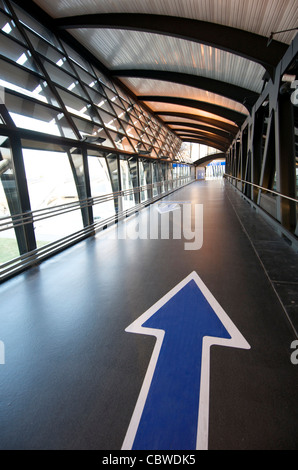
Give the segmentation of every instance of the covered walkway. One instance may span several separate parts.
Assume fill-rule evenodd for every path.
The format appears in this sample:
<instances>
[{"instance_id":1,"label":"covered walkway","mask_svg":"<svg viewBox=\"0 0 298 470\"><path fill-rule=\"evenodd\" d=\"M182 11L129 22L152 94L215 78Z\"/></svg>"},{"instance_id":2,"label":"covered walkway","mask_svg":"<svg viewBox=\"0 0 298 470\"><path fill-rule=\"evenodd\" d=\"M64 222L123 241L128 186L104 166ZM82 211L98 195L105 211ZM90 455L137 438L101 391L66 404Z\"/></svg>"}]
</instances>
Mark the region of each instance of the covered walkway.
<instances>
[{"instance_id":1,"label":"covered walkway","mask_svg":"<svg viewBox=\"0 0 298 470\"><path fill-rule=\"evenodd\" d=\"M0 449L66 449L188 451L204 449L298 449L297 379L298 375L298 16L297 0L153 0L71 0L0 0ZM212 176L224 175L224 179L208 181L206 165L217 158L220 168Z\"/></svg>"},{"instance_id":2,"label":"covered walkway","mask_svg":"<svg viewBox=\"0 0 298 470\"><path fill-rule=\"evenodd\" d=\"M193 183L156 203L154 209L168 208L172 219L177 203L181 213L185 204L203 204L203 244L199 250L185 250L185 238L173 239L171 228L168 239L119 238L119 233L136 233L137 221L146 223L149 208L92 238L88 239L1 285L1 313L0 338L5 345L5 366L1 366L0 449L93 449L116 450L122 447L156 342L155 337L125 332L127 327L193 272L197 274L251 347L245 349L215 346L210 349L210 381L208 449L297 449L297 389L298 369L291 361L291 344L297 337L297 256L263 219L259 221L253 210L236 194L229 183L220 180ZM173 412L185 396L162 396L164 389L160 384L159 393L165 402L170 401ZM198 337L189 334L187 341L189 349L182 362L188 363ZM186 295L184 315L193 314ZM198 409L194 409L194 416L189 416L189 423L198 421ZM176 437L182 444L184 435L178 425ZM201 372L199 362L196 370L189 371L190 375ZM174 348L171 358L175 365L176 358ZM168 427L165 416L163 434ZM146 412L155 412L148 404ZM176 326L182 334L183 324ZM183 385L183 376L177 380Z\"/></svg>"}]
</instances>

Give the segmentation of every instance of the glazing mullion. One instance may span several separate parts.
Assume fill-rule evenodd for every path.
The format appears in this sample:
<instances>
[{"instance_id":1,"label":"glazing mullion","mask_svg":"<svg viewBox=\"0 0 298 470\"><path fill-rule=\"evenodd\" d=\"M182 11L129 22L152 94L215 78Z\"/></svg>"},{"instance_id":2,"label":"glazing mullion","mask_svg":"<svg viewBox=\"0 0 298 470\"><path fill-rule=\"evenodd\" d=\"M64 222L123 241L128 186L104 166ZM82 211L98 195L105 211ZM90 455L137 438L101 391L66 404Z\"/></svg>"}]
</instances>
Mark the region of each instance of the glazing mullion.
<instances>
[{"instance_id":1,"label":"glazing mullion","mask_svg":"<svg viewBox=\"0 0 298 470\"><path fill-rule=\"evenodd\" d=\"M27 43L29 49L33 57L40 69L44 75L45 79L46 80L51 91L57 100L72 130L79 140L80 138L80 134L75 125L65 106L58 93L55 86L52 81L43 64L38 54L35 50L29 38L25 29L22 24L13 10L12 9L13 18L16 24ZM10 8L9 1L8 3Z\"/></svg>"},{"instance_id":2,"label":"glazing mullion","mask_svg":"<svg viewBox=\"0 0 298 470\"><path fill-rule=\"evenodd\" d=\"M115 128L114 131L123 135L128 141L130 145L131 146L132 146L129 138L127 134L126 133L121 121L118 117L117 114L114 109L113 104L105 91L105 87L103 87L103 93L101 94L104 99L106 100L114 114L114 116L111 115L113 121L117 121L120 128ZM100 111L99 109L98 111L98 106L96 106L96 109L101 118L102 121L104 125L104 127L110 139L113 141L113 137L112 139L111 134L108 129L112 130L112 126L108 127L108 126L105 122L101 116ZM103 112L109 114L106 110L103 110ZM113 91L114 96L118 96L114 93Z\"/></svg>"},{"instance_id":3,"label":"glazing mullion","mask_svg":"<svg viewBox=\"0 0 298 470\"><path fill-rule=\"evenodd\" d=\"M30 199L29 194L25 170L21 142L20 138L16 134L11 140L11 145L13 162L15 173L15 177L21 213L27 213L26 223L20 228L22 229L15 230L19 250L21 255L34 250L37 248L33 222L33 218L30 217L31 209Z\"/></svg>"},{"instance_id":4,"label":"glazing mullion","mask_svg":"<svg viewBox=\"0 0 298 470\"><path fill-rule=\"evenodd\" d=\"M138 126L135 123L135 129L139 132L142 142L143 142L141 135L141 133L147 137L147 141L146 144L152 146L153 146L152 140L150 136L145 129L144 125L143 125L142 121L138 120ZM141 127L138 127L139 125Z\"/></svg>"},{"instance_id":5,"label":"glazing mullion","mask_svg":"<svg viewBox=\"0 0 298 470\"><path fill-rule=\"evenodd\" d=\"M21 44L24 45L24 40L21 35L12 17L0 11L0 23L1 21L0 30L1 34L2 34L8 37L17 41Z\"/></svg>"},{"instance_id":6,"label":"glazing mullion","mask_svg":"<svg viewBox=\"0 0 298 470\"><path fill-rule=\"evenodd\" d=\"M88 62L88 68L83 67L80 63L71 57L66 53L69 63L81 68L85 71L92 76L96 77L96 79L108 92L115 93L115 96L117 96L117 101L125 108L129 107L131 102L135 108L136 107L137 120L139 121L138 126L144 125L147 120L148 122L148 116L150 116L151 122L146 124L150 125L148 130L147 128L147 134L151 137L149 139L152 143L152 145L156 145L156 137L159 133L158 129L154 128L153 124L156 124L156 119L154 122L152 116L146 111L141 107L128 96L126 97L127 102L124 97L125 93L119 92L117 85L115 85L108 79L100 71L96 72L92 64ZM46 41L51 47L60 52L60 50L52 42L48 42L43 36L42 40ZM30 33L34 34L39 37L39 35L30 29ZM62 43L64 42L59 40L59 38L54 38L59 41L60 48ZM28 29L28 26L22 24L23 29ZM100 74L103 78L102 82L97 75ZM169 132L166 132L167 136L169 136ZM82 79L80 80L81 84L82 87ZM83 87L85 89L87 87Z\"/></svg>"},{"instance_id":7,"label":"glazing mullion","mask_svg":"<svg viewBox=\"0 0 298 470\"><path fill-rule=\"evenodd\" d=\"M123 126L121 121L118 117L116 111L114 111L115 115L115 119L119 124L121 129L123 129L124 136L125 136L129 143L129 144L133 150L134 146L132 144L130 139ZM113 104L107 93L105 93L105 95L107 98L108 102L112 108L113 109L114 109ZM114 96L118 96L114 93L113 91L114 95ZM115 131L119 133L119 130ZM122 110L125 112L125 109ZM121 134L123 133L121 132L120 132Z\"/></svg>"},{"instance_id":8,"label":"glazing mullion","mask_svg":"<svg viewBox=\"0 0 298 470\"><path fill-rule=\"evenodd\" d=\"M73 71L75 77L77 77L77 79L82 89L86 95L90 105L91 105L92 111L93 109L98 116L100 115L97 112L96 106L94 106L90 96L88 92L88 86L85 86L85 84L83 80L81 80L81 79L73 61L69 58L64 47L63 46L64 53L65 51L65 56L70 66ZM100 118L99 120L100 124L102 122Z\"/></svg>"},{"instance_id":9,"label":"glazing mullion","mask_svg":"<svg viewBox=\"0 0 298 470\"><path fill-rule=\"evenodd\" d=\"M90 175L88 163L88 154L86 146L84 146L82 150L83 162L84 175L86 190L86 195L88 199L91 199L92 195L91 190ZM89 225L92 225L94 222L93 210L93 206L89 205L88 205L87 209L88 213L88 219Z\"/></svg>"}]
</instances>

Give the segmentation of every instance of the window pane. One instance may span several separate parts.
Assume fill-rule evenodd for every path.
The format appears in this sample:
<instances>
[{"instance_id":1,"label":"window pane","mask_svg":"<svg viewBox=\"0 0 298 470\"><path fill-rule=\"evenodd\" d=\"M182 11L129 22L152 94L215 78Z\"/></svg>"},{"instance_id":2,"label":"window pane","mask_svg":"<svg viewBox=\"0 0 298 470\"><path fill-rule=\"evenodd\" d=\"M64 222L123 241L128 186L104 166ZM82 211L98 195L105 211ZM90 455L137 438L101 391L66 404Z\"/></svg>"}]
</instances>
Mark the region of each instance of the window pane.
<instances>
[{"instance_id":1,"label":"window pane","mask_svg":"<svg viewBox=\"0 0 298 470\"><path fill-rule=\"evenodd\" d=\"M143 142L148 144L153 143L152 141L151 143L146 133L142 131L140 131L140 137L142 141Z\"/></svg>"},{"instance_id":2,"label":"window pane","mask_svg":"<svg viewBox=\"0 0 298 470\"><path fill-rule=\"evenodd\" d=\"M16 63L20 65L36 72L39 72L39 68L35 63L29 50L21 46L7 37L1 34L0 49L0 54Z\"/></svg>"},{"instance_id":3,"label":"window pane","mask_svg":"<svg viewBox=\"0 0 298 470\"><path fill-rule=\"evenodd\" d=\"M111 89L113 89L113 85L111 81L101 73L98 69L94 67L94 70L96 75L100 82L107 86ZM107 89L106 87L105 89Z\"/></svg>"},{"instance_id":4,"label":"window pane","mask_svg":"<svg viewBox=\"0 0 298 470\"><path fill-rule=\"evenodd\" d=\"M129 137L134 139L138 139L140 138L136 130L132 126L128 125L126 128L126 132Z\"/></svg>"},{"instance_id":5,"label":"window pane","mask_svg":"<svg viewBox=\"0 0 298 470\"><path fill-rule=\"evenodd\" d=\"M122 190L133 189L133 186L131 177L127 160L122 160L124 159L120 158L121 178ZM130 208L134 206L135 202L134 196L135 195L132 194L125 196L123 198L123 209L125 210Z\"/></svg>"},{"instance_id":6,"label":"window pane","mask_svg":"<svg viewBox=\"0 0 298 470\"><path fill-rule=\"evenodd\" d=\"M118 172L118 156L114 154L109 154L107 157L107 161L109 169L110 176L113 190L113 192L118 192L120 189L119 185Z\"/></svg>"},{"instance_id":7,"label":"window pane","mask_svg":"<svg viewBox=\"0 0 298 470\"><path fill-rule=\"evenodd\" d=\"M31 206L32 210L51 208L56 206L78 201L78 196L76 187L68 156L66 153L44 151L40 150L24 149L23 151L25 168L27 177ZM43 220L34 223L36 238L38 246L57 240L66 236L83 228L82 218L80 209Z\"/></svg>"},{"instance_id":8,"label":"window pane","mask_svg":"<svg viewBox=\"0 0 298 470\"><path fill-rule=\"evenodd\" d=\"M125 110L114 104L113 103L113 107L115 111L118 118L124 118L125 116Z\"/></svg>"},{"instance_id":9,"label":"window pane","mask_svg":"<svg viewBox=\"0 0 298 470\"><path fill-rule=\"evenodd\" d=\"M6 34L17 39L22 42L24 42L24 39L18 30L15 23L14 22L11 18L6 15L2 13L0 13L0 29Z\"/></svg>"},{"instance_id":10,"label":"window pane","mask_svg":"<svg viewBox=\"0 0 298 470\"><path fill-rule=\"evenodd\" d=\"M14 4L13 7L18 16L19 20L26 26L40 36L49 42L53 45L58 48L60 48L60 45L58 41L52 32L51 32L45 27L40 23L27 14L26 12Z\"/></svg>"},{"instance_id":11,"label":"window pane","mask_svg":"<svg viewBox=\"0 0 298 470\"><path fill-rule=\"evenodd\" d=\"M110 117L110 119L107 123L105 122L106 127L114 131L119 132L123 134L124 134L124 131L122 127L117 118ZM102 117L102 112L101 115Z\"/></svg>"},{"instance_id":12,"label":"window pane","mask_svg":"<svg viewBox=\"0 0 298 470\"><path fill-rule=\"evenodd\" d=\"M123 134L116 133L112 131L109 131L109 133L114 142L117 149L122 150L129 152L134 152L134 150L130 144L130 143L126 136L122 135Z\"/></svg>"},{"instance_id":13,"label":"window pane","mask_svg":"<svg viewBox=\"0 0 298 470\"><path fill-rule=\"evenodd\" d=\"M130 157L128 160L128 164L130 173L130 177L132 184L133 188L137 188L139 187L139 183L138 166L137 159L133 157ZM138 202L139 204L139 193L135 193L134 197L136 205Z\"/></svg>"},{"instance_id":14,"label":"window pane","mask_svg":"<svg viewBox=\"0 0 298 470\"><path fill-rule=\"evenodd\" d=\"M0 86L17 92L22 94L36 99L43 102L58 106L57 100L52 94L45 80L36 76L29 72L25 70L20 69L11 64L0 59L0 67L1 71Z\"/></svg>"},{"instance_id":15,"label":"window pane","mask_svg":"<svg viewBox=\"0 0 298 470\"><path fill-rule=\"evenodd\" d=\"M67 59L63 54L41 38L33 34L28 32L29 38L35 50L44 57L53 62L60 68L65 70L73 74L74 73Z\"/></svg>"},{"instance_id":16,"label":"window pane","mask_svg":"<svg viewBox=\"0 0 298 470\"><path fill-rule=\"evenodd\" d=\"M106 120L108 123L111 119L110 115L115 115L115 114L106 97L100 94L101 93L97 93L92 96L90 96L94 103L99 109L99 112L103 120ZM109 114L105 113L106 110Z\"/></svg>"},{"instance_id":17,"label":"window pane","mask_svg":"<svg viewBox=\"0 0 298 470\"><path fill-rule=\"evenodd\" d=\"M114 87L118 94L122 99L123 100L129 101L128 97L127 96L123 90L119 87L116 85L114 85ZM125 104L126 107L126 105L124 102L123 105Z\"/></svg>"},{"instance_id":18,"label":"window pane","mask_svg":"<svg viewBox=\"0 0 298 470\"><path fill-rule=\"evenodd\" d=\"M159 168L159 164L154 162L152 167L152 173L153 183L157 183L160 182ZM153 197L159 194L160 192L160 187L154 187L153 192Z\"/></svg>"},{"instance_id":19,"label":"window pane","mask_svg":"<svg viewBox=\"0 0 298 470\"><path fill-rule=\"evenodd\" d=\"M74 62L72 65L81 81L88 85L88 87L97 89L99 91L103 91L103 88L96 79L92 73L92 75L84 70L76 64Z\"/></svg>"},{"instance_id":20,"label":"window pane","mask_svg":"<svg viewBox=\"0 0 298 470\"><path fill-rule=\"evenodd\" d=\"M21 212L15 178L14 173L14 169L9 141L8 137L0 136L0 217L0 223L8 222L5 220L1 220L3 218L12 215L20 214ZM16 237L16 233L23 230L19 227L16 231L12 229L0 231L0 264L4 263L19 256L19 251ZM1 225L1 229L6 227Z\"/></svg>"},{"instance_id":21,"label":"window pane","mask_svg":"<svg viewBox=\"0 0 298 470\"><path fill-rule=\"evenodd\" d=\"M110 148L115 148L112 142L103 128L103 127L97 125L92 122L77 118L74 117L73 120L83 139L88 142Z\"/></svg>"},{"instance_id":22,"label":"window pane","mask_svg":"<svg viewBox=\"0 0 298 470\"><path fill-rule=\"evenodd\" d=\"M69 46L65 43L63 41L63 45L67 53L72 60L77 64L88 72L93 75L93 72L91 67L89 63L85 60L84 60L82 56L81 56L76 52Z\"/></svg>"},{"instance_id":23,"label":"window pane","mask_svg":"<svg viewBox=\"0 0 298 470\"><path fill-rule=\"evenodd\" d=\"M51 79L56 83L62 87L83 98L86 99L87 97L84 91L80 85L78 81L74 76L70 75L59 68L59 66L55 66L44 60L44 65Z\"/></svg>"},{"instance_id":24,"label":"window pane","mask_svg":"<svg viewBox=\"0 0 298 470\"><path fill-rule=\"evenodd\" d=\"M108 170L106 162L103 157L98 157L89 152L88 161L89 173L90 177L91 193L93 197L101 196L106 194L110 194L113 192ZM95 222L104 219L108 218L115 215L115 207L113 199L112 200L98 204L95 203L93 207L93 213Z\"/></svg>"},{"instance_id":25,"label":"window pane","mask_svg":"<svg viewBox=\"0 0 298 470\"><path fill-rule=\"evenodd\" d=\"M5 99L5 103L16 126L18 127L45 133L58 136L63 136L75 139L76 137L69 125L63 113L35 103L12 95L6 92Z\"/></svg>"},{"instance_id":26,"label":"window pane","mask_svg":"<svg viewBox=\"0 0 298 470\"><path fill-rule=\"evenodd\" d=\"M139 162L140 176L140 186L145 186L147 185L146 178L145 174L144 165L142 161ZM149 197L148 191L147 189L143 191L142 190L140 194L141 196L141 202L146 201Z\"/></svg>"},{"instance_id":27,"label":"window pane","mask_svg":"<svg viewBox=\"0 0 298 470\"><path fill-rule=\"evenodd\" d=\"M83 117L85 119L91 120L92 111L91 108L91 104L79 98L78 98L70 93L64 91L59 88L57 88L60 96L68 111L73 114Z\"/></svg>"}]
</instances>

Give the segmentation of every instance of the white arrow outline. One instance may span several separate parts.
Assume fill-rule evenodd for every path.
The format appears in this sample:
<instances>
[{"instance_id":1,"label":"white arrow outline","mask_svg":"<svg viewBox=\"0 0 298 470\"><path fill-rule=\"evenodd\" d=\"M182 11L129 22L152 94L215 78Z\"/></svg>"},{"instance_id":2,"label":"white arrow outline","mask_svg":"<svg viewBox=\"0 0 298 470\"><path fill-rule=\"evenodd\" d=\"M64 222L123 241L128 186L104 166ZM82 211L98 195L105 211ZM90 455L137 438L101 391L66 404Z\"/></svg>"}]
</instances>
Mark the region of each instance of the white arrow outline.
<instances>
[{"instance_id":1,"label":"white arrow outline","mask_svg":"<svg viewBox=\"0 0 298 470\"><path fill-rule=\"evenodd\" d=\"M250 349L251 347L206 286L195 271L194 271L157 302L149 309L128 327L125 331L130 333L150 335L156 337L156 342L146 374L125 438L122 446L122 450L131 450L133 445L147 398L165 334L164 330L143 327L142 325L186 285L193 279L202 293L232 338L228 339L205 336L203 340L200 390L196 450L208 450L209 420L210 356L210 349L212 345L217 345L245 349Z\"/></svg>"}]
</instances>

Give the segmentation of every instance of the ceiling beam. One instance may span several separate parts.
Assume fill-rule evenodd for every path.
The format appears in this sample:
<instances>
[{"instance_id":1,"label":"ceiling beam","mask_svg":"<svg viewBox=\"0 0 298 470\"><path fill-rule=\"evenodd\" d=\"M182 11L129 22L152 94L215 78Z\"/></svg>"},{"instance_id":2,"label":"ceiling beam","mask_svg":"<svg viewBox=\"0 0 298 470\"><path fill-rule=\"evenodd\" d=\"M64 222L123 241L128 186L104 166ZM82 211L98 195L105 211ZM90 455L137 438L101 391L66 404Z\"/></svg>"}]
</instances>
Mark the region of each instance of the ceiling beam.
<instances>
[{"instance_id":1,"label":"ceiling beam","mask_svg":"<svg viewBox=\"0 0 298 470\"><path fill-rule=\"evenodd\" d=\"M231 133L234 137L236 135L239 129L235 126L226 122L220 120L214 119L207 117L189 113L172 112L166 111L162 111L158 112L153 113L158 117L167 116L188 119L196 122L208 124ZM168 121L162 120L167 124L168 124Z\"/></svg>"},{"instance_id":2,"label":"ceiling beam","mask_svg":"<svg viewBox=\"0 0 298 470\"><path fill-rule=\"evenodd\" d=\"M196 75L157 70L153 70L133 69L129 70L125 69L126 70L115 70L111 71L112 75L121 78L127 77L130 78L142 78L165 81L184 85L211 92L235 101L240 103L246 107L249 112L251 112L252 108L259 96L259 94L253 91L228 83L206 77Z\"/></svg>"},{"instance_id":3,"label":"ceiling beam","mask_svg":"<svg viewBox=\"0 0 298 470\"><path fill-rule=\"evenodd\" d=\"M132 30L162 34L197 42L224 50L261 64L269 73L272 79L275 68L287 50L288 46L275 40L267 47L268 38L243 30L214 23L185 18L170 16L143 14L121 13L110 13L108 14L93 14L59 18L55 20L55 25L61 29L90 28L107 28Z\"/></svg>"},{"instance_id":4,"label":"ceiling beam","mask_svg":"<svg viewBox=\"0 0 298 470\"><path fill-rule=\"evenodd\" d=\"M193 143L205 145L219 150L222 152L226 153L227 151L227 147L226 147L220 143L213 141L207 140L203 138L198 138L182 138L183 142Z\"/></svg>"},{"instance_id":5,"label":"ceiling beam","mask_svg":"<svg viewBox=\"0 0 298 470\"><path fill-rule=\"evenodd\" d=\"M238 112L231 109L220 106L202 101L197 100L178 97L157 96L153 95L140 95L142 96L137 96L138 100L148 102L156 102L172 104L192 108L203 110L210 113L224 118L236 123L238 127L241 127L247 117L247 115Z\"/></svg>"},{"instance_id":6,"label":"ceiling beam","mask_svg":"<svg viewBox=\"0 0 298 470\"><path fill-rule=\"evenodd\" d=\"M179 136L180 139L183 139L187 137L194 138L201 138L218 142L218 143L228 147L230 146L230 142L228 140L218 136L210 134L206 134L198 132L182 132Z\"/></svg>"},{"instance_id":7,"label":"ceiling beam","mask_svg":"<svg viewBox=\"0 0 298 470\"><path fill-rule=\"evenodd\" d=\"M229 132L214 127L208 126L201 124L192 123L178 122L173 121L171 122L167 122L167 124L172 130L176 132L179 131L185 131L184 127L187 128L192 128L189 130L195 130L195 129L219 135L220 136L229 139L232 141L234 136Z\"/></svg>"},{"instance_id":8,"label":"ceiling beam","mask_svg":"<svg viewBox=\"0 0 298 470\"><path fill-rule=\"evenodd\" d=\"M200 166L202 165L207 166L211 161L221 159L226 159L226 154L224 153L214 153L216 154L209 155L197 160L193 163L196 166Z\"/></svg>"}]
</instances>

